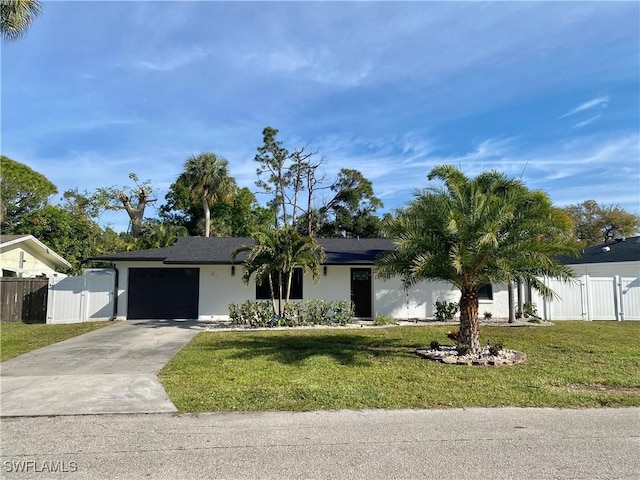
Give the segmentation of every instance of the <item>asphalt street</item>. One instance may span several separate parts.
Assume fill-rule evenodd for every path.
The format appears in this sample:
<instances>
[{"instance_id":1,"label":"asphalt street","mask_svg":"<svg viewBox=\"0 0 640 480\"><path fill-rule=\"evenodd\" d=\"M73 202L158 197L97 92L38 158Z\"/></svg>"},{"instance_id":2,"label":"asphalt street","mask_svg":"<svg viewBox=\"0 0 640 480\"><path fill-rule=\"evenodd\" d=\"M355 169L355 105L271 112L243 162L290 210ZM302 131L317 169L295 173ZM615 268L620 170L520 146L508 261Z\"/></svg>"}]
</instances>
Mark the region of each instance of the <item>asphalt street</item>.
<instances>
[{"instance_id":1,"label":"asphalt street","mask_svg":"<svg viewBox=\"0 0 640 480\"><path fill-rule=\"evenodd\" d=\"M506 408L502 409L408 410L383 410L291 413L239 413L188 415L166 414L140 414L2 418L1 423L2 449L1 478L30 479L65 478L82 479L491 479L640 479L640 408L575 410Z\"/></svg>"}]
</instances>

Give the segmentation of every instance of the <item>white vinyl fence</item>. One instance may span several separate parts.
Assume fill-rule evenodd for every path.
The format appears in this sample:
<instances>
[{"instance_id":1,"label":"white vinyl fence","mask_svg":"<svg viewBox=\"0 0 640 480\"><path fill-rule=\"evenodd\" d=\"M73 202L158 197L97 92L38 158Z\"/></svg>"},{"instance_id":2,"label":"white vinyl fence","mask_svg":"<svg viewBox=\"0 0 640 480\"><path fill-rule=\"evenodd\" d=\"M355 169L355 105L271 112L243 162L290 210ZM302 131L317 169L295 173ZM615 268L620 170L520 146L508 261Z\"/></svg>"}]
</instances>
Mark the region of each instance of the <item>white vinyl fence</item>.
<instances>
[{"instance_id":1,"label":"white vinyl fence","mask_svg":"<svg viewBox=\"0 0 640 480\"><path fill-rule=\"evenodd\" d=\"M615 320L619 321L628 320L640 320L640 277L624 277L620 276L602 277L595 277L584 275L569 283L548 279L544 282L560 297L551 301L542 300L544 318L550 320Z\"/></svg>"},{"instance_id":2,"label":"white vinyl fence","mask_svg":"<svg viewBox=\"0 0 640 480\"><path fill-rule=\"evenodd\" d=\"M51 278L48 292L47 315L47 323L77 323L89 321L110 320L114 315L114 291L116 275L114 270L108 269L87 269L82 276L59 278Z\"/></svg>"}]
</instances>

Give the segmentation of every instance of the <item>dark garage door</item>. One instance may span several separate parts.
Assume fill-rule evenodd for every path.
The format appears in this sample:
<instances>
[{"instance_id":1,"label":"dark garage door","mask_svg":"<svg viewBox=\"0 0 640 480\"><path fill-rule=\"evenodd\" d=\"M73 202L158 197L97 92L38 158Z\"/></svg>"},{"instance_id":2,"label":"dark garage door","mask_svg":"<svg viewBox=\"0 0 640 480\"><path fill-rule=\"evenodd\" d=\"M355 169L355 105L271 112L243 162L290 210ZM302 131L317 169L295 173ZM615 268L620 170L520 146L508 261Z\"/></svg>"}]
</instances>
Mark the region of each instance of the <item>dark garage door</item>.
<instances>
[{"instance_id":1,"label":"dark garage door","mask_svg":"<svg viewBox=\"0 0 640 480\"><path fill-rule=\"evenodd\" d=\"M199 268L130 268L128 283L128 306L127 319L198 319L199 280Z\"/></svg>"}]
</instances>

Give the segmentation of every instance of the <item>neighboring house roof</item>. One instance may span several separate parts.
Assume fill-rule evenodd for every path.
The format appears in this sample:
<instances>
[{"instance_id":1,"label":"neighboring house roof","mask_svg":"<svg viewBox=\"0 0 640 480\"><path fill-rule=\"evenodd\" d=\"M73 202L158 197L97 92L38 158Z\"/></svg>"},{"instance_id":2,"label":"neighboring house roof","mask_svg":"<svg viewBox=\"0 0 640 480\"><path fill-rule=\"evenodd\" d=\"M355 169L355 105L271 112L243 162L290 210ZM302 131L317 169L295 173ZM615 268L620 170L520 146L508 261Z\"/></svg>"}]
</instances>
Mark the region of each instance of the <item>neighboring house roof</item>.
<instances>
[{"instance_id":1,"label":"neighboring house roof","mask_svg":"<svg viewBox=\"0 0 640 480\"><path fill-rule=\"evenodd\" d=\"M601 263L626 262L640 262L640 236L623 239L619 239L613 242L585 248L580 253L578 257L562 256L557 259L564 264L571 265Z\"/></svg>"},{"instance_id":2,"label":"neighboring house roof","mask_svg":"<svg viewBox=\"0 0 640 480\"><path fill-rule=\"evenodd\" d=\"M32 235L25 234L27 235L4 235L0 236L0 250L10 246L23 243L28 245L43 257L47 258L59 268L68 268L72 266L68 261L51 249Z\"/></svg>"},{"instance_id":3,"label":"neighboring house roof","mask_svg":"<svg viewBox=\"0 0 640 480\"><path fill-rule=\"evenodd\" d=\"M254 245L253 239L245 237L183 237L172 247L126 252L92 257L91 260L110 261L161 261L166 264L230 264L233 251L242 245ZM325 264L330 265L353 264L373 264L375 260L381 253L394 249L393 240L381 238L368 239L318 238L318 243L325 249L326 259ZM246 257L245 253L238 256L237 263L241 263Z\"/></svg>"}]
</instances>

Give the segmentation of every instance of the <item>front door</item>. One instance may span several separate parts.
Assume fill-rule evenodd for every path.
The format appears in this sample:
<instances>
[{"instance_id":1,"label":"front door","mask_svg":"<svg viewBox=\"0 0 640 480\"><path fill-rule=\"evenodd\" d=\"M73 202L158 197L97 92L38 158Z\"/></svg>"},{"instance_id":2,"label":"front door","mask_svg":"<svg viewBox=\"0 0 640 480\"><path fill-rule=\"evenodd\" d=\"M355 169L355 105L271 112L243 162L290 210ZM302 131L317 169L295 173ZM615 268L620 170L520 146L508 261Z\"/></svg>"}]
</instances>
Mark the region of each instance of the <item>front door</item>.
<instances>
[{"instance_id":1,"label":"front door","mask_svg":"<svg viewBox=\"0 0 640 480\"><path fill-rule=\"evenodd\" d=\"M353 303L355 311L355 316L361 318L372 318L372 291L371 268L351 268L351 299Z\"/></svg>"}]
</instances>

